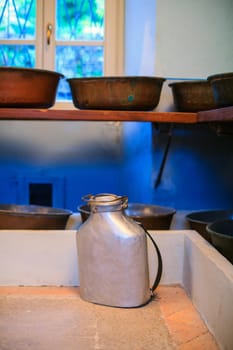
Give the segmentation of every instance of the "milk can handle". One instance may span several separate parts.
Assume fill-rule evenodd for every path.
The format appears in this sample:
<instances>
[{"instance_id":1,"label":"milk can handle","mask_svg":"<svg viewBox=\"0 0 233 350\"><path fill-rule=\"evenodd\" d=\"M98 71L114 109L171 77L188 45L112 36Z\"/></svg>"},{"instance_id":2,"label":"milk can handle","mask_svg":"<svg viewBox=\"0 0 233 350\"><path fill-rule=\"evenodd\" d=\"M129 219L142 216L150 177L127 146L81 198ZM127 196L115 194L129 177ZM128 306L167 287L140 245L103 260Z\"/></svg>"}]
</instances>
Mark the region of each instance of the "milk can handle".
<instances>
[{"instance_id":1,"label":"milk can handle","mask_svg":"<svg viewBox=\"0 0 233 350\"><path fill-rule=\"evenodd\" d=\"M156 274L154 282L151 288L150 289L152 294L158 285L161 279L163 267L162 259L160 251L156 243L152 237L142 224L140 222L140 224L146 233L147 235L150 239L155 249L157 255L158 261L158 265L157 274Z\"/></svg>"}]
</instances>

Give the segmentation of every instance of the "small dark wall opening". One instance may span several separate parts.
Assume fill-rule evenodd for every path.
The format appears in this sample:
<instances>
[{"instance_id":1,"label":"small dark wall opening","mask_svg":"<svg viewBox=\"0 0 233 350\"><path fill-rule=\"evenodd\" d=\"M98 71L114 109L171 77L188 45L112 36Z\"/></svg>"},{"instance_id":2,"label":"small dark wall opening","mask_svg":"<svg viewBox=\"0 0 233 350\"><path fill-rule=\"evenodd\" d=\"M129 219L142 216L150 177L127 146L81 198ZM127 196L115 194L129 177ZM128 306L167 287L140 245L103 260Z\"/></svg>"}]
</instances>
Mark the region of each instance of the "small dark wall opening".
<instances>
[{"instance_id":1,"label":"small dark wall opening","mask_svg":"<svg viewBox=\"0 0 233 350\"><path fill-rule=\"evenodd\" d=\"M29 203L34 205L51 206L53 205L53 199L52 201L53 195L53 191L52 184L50 183L30 183L29 186Z\"/></svg>"}]
</instances>

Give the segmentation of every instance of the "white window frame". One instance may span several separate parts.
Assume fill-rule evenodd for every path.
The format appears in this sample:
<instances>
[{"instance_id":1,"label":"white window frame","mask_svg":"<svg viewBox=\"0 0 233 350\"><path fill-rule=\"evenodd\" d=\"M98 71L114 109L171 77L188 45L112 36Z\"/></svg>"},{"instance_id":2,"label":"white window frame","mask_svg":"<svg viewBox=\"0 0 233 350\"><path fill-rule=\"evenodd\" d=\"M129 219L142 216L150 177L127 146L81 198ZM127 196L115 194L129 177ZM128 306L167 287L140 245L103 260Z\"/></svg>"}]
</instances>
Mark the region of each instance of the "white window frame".
<instances>
[{"instance_id":1,"label":"white window frame","mask_svg":"<svg viewBox=\"0 0 233 350\"><path fill-rule=\"evenodd\" d=\"M100 44L104 46L104 76L118 76L123 74L124 52L123 54L124 42L123 38L124 36L124 0L105 0L105 40ZM47 45L46 40L46 32L47 24L51 23L55 31L55 1L38 0L38 3L44 2L42 17L44 21L40 21L40 13L38 13L38 32L42 33L42 37L37 40L42 44L42 49L38 49L38 65L44 68L54 70L55 58L55 44L68 45L90 45L90 42L80 41L64 41L55 43L55 36L51 35L51 45ZM54 108L59 109L67 108L66 109L74 108L71 102L64 102L56 101ZM41 22L43 26L43 30L39 27ZM92 44L98 44L99 42L92 41Z\"/></svg>"}]
</instances>

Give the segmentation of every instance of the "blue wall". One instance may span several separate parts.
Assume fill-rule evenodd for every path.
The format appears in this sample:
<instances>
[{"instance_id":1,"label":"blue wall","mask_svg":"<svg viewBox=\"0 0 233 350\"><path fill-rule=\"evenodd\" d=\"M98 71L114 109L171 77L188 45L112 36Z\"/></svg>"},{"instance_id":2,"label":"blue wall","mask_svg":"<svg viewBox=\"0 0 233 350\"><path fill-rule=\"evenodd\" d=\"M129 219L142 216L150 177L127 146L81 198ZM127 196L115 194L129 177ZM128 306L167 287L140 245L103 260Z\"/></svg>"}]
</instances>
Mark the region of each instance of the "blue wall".
<instances>
[{"instance_id":1,"label":"blue wall","mask_svg":"<svg viewBox=\"0 0 233 350\"><path fill-rule=\"evenodd\" d=\"M233 134L230 125L225 124L225 130L231 134L217 134L213 123L212 126L208 124L190 125L175 125L173 129L171 143L160 185L155 189L152 200L160 204L174 206L176 209L189 210L228 208L233 208ZM154 129L154 148L153 159L154 179L156 179L161 161L161 157L167 141L167 135L166 130L162 132Z\"/></svg>"},{"instance_id":2,"label":"blue wall","mask_svg":"<svg viewBox=\"0 0 233 350\"><path fill-rule=\"evenodd\" d=\"M51 183L53 187L53 206L67 208L77 212L77 206L81 204L81 197L90 193L114 193L128 196L130 201L139 202L151 202L151 180L152 168L151 137L151 123L123 123L122 127L116 126L116 136L103 135L101 130L95 130L95 125L89 123L86 130L86 138L90 141L85 143L80 140L65 152L57 139L52 144L53 152L49 157L41 144L41 154L38 148L33 145L33 138L31 134L27 137L27 133L21 136L20 140L15 136L9 141L5 138L0 140L0 178L1 182L0 193L0 203L30 204L30 198L29 187L30 183L36 184ZM91 127L96 133L98 142L92 140ZM64 138L67 137L65 130L67 126L64 121ZM48 139L50 134L48 129L47 134ZM64 150L67 145L64 141ZM79 124L75 123L77 129ZM106 137L106 144L103 138Z\"/></svg>"},{"instance_id":3,"label":"blue wall","mask_svg":"<svg viewBox=\"0 0 233 350\"><path fill-rule=\"evenodd\" d=\"M81 198L84 194L93 193L109 192L128 196L131 202L141 202L174 207L178 210L192 210L222 208L233 208L233 135L217 134L215 129L208 124L196 125L174 125L170 147L159 187L154 188L154 183L158 173L167 140L167 125L156 128L150 123L124 123L121 141L115 146L120 148L118 153L106 152L101 149L97 150L96 145L82 158L74 156L54 159L50 161L37 160L29 151L27 156L17 143L11 144L0 141L0 177L1 181L0 198L0 203L8 203L29 204L28 183L36 183L51 182L54 186L54 206L68 208L77 212L77 206L82 203ZM228 132L231 127L227 127Z\"/></svg>"}]
</instances>

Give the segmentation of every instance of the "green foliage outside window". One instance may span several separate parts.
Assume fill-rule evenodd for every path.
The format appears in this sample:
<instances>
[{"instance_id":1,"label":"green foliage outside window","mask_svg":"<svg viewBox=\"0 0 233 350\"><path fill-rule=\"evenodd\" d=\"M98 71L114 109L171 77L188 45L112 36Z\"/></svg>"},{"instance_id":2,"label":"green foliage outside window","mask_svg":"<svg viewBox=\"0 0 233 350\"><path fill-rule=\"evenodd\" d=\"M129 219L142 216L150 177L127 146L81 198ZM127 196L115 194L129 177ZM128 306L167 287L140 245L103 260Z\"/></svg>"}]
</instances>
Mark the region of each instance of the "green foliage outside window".
<instances>
[{"instance_id":1,"label":"green foliage outside window","mask_svg":"<svg viewBox=\"0 0 233 350\"><path fill-rule=\"evenodd\" d=\"M103 40L104 34L104 0L95 0L75 1L71 1L57 0L56 21L57 25L56 30L56 36L57 40Z\"/></svg>"}]
</instances>

